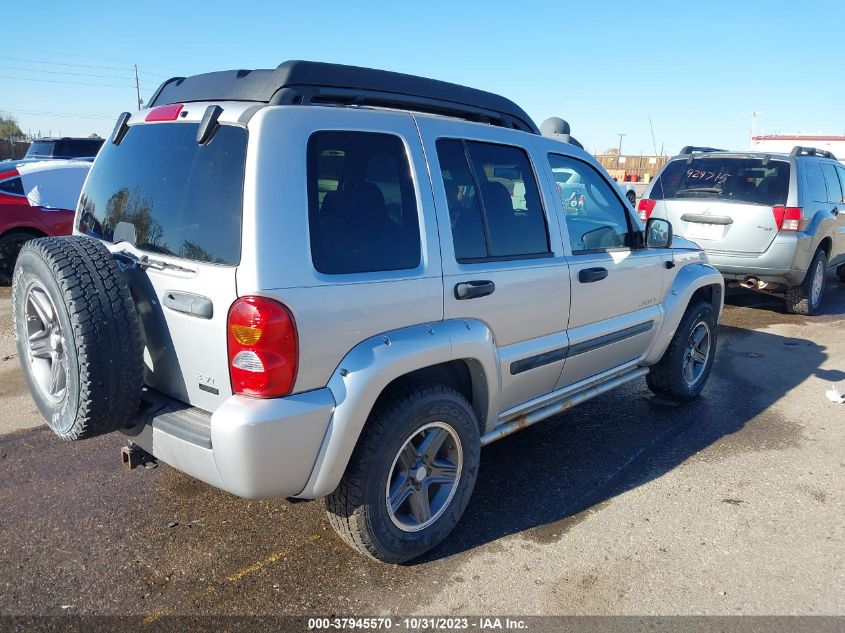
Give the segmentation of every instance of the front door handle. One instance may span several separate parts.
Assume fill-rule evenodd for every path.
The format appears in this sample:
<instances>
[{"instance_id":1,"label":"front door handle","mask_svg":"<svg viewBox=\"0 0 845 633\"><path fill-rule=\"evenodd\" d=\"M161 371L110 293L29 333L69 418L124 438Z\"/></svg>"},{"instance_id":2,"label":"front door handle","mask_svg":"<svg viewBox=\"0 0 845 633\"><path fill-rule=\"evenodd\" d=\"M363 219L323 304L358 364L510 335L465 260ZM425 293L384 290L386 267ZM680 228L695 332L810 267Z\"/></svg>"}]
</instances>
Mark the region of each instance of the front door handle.
<instances>
[{"instance_id":1,"label":"front door handle","mask_svg":"<svg viewBox=\"0 0 845 633\"><path fill-rule=\"evenodd\" d=\"M601 267L597 267L593 268L587 268L579 270L579 282L584 283L593 283L605 279L608 275L608 269Z\"/></svg>"},{"instance_id":2,"label":"front door handle","mask_svg":"<svg viewBox=\"0 0 845 633\"><path fill-rule=\"evenodd\" d=\"M495 290L495 285L493 281L485 280L477 280L457 283L454 289L455 299L462 300L476 298L486 296L492 294Z\"/></svg>"}]
</instances>

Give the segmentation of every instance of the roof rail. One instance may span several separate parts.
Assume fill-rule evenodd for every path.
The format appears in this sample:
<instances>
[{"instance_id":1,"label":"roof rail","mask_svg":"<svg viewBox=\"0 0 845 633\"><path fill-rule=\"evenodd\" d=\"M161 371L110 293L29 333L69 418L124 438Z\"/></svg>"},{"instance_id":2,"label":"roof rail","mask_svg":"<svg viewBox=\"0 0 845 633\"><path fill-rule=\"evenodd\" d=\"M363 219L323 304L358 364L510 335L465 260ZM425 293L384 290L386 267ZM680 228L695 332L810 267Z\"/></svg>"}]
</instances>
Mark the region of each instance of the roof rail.
<instances>
[{"instance_id":1,"label":"roof rail","mask_svg":"<svg viewBox=\"0 0 845 633\"><path fill-rule=\"evenodd\" d=\"M680 151L679 156L685 156L690 155L694 153L699 153L722 152L727 151L727 150L710 147L688 146L684 146Z\"/></svg>"},{"instance_id":2,"label":"roof rail","mask_svg":"<svg viewBox=\"0 0 845 633\"><path fill-rule=\"evenodd\" d=\"M274 69L239 70L221 71L186 77L174 77L162 83L148 103L148 107L196 101L222 101L226 100L259 102L274 105L365 105L418 111L455 117L540 134L536 124L517 104L502 96L456 84L395 72L345 65L296 60L284 62Z\"/></svg>"},{"instance_id":3,"label":"roof rail","mask_svg":"<svg viewBox=\"0 0 845 633\"><path fill-rule=\"evenodd\" d=\"M816 156L830 159L837 160L834 154L829 151L811 147L795 146L790 153L790 158L794 158L797 156Z\"/></svg>"}]
</instances>

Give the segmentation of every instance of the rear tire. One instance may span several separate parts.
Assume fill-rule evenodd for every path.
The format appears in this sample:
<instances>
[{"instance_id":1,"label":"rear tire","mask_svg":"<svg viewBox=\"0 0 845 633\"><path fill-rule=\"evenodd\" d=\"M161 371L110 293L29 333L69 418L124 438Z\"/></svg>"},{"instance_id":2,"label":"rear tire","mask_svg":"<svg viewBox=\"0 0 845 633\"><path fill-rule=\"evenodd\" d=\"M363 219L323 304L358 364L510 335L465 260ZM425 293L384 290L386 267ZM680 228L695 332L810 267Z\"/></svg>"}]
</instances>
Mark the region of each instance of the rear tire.
<instances>
[{"instance_id":1,"label":"rear tire","mask_svg":"<svg viewBox=\"0 0 845 633\"><path fill-rule=\"evenodd\" d=\"M388 563L402 563L420 556L440 543L453 529L465 510L476 481L480 451L479 429L473 409L462 395L449 387L434 385L401 392L386 401L371 415L338 488L325 499L329 522L345 542L366 556ZM427 439L433 440L438 448L428 455L425 450Z\"/></svg>"},{"instance_id":2,"label":"rear tire","mask_svg":"<svg viewBox=\"0 0 845 633\"><path fill-rule=\"evenodd\" d=\"M653 366L646 377L648 386L653 393L683 402L697 398L703 390L711 371L715 356L717 339L717 322L715 313L711 304L703 300L697 300L689 305L667 349L658 363Z\"/></svg>"},{"instance_id":3,"label":"rear tire","mask_svg":"<svg viewBox=\"0 0 845 633\"><path fill-rule=\"evenodd\" d=\"M14 269L17 258L23 246L26 242L39 236L27 231L17 230L13 230L0 237L0 285L7 285L11 284Z\"/></svg>"},{"instance_id":4,"label":"rear tire","mask_svg":"<svg viewBox=\"0 0 845 633\"><path fill-rule=\"evenodd\" d=\"M827 256L824 250L818 249L813 258L803 281L799 285L788 287L785 296L785 302L787 313L810 316L818 313L821 306L826 282L825 278L827 267Z\"/></svg>"},{"instance_id":5,"label":"rear tire","mask_svg":"<svg viewBox=\"0 0 845 633\"><path fill-rule=\"evenodd\" d=\"M636 208L636 194L634 191L630 190L626 192L626 197L629 202L632 206L632 207Z\"/></svg>"},{"instance_id":6,"label":"rear tire","mask_svg":"<svg viewBox=\"0 0 845 633\"><path fill-rule=\"evenodd\" d=\"M14 272L12 294L14 326L19 358L26 382L35 402L51 429L65 441L83 439L110 432L126 426L137 412L143 383L142 345L137 314L128 286L115 261L102 243L85 236L33 239L23 246Z\"/></svg>"}]
</instances>

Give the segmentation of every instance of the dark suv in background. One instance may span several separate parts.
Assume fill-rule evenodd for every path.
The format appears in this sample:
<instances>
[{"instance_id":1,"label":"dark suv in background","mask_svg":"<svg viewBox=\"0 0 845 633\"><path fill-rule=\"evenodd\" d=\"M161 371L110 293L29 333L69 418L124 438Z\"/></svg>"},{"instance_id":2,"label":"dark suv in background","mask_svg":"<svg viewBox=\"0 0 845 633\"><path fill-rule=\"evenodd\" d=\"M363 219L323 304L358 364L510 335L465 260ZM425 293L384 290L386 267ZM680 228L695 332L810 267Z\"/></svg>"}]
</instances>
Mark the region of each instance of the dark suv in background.
<instances>
[{"instance_id":1,"label":"dark suv in background","mask_svg":"<svg viewBox=\"0 0 845 633\"><path fill-rule=\"evenodd\" d=\"M103 138L84 138L63 137L59 138L43 138L34 140L24 156L24 160L39 159L94 159L104 142Z\"/></svg>"}]
</instances>

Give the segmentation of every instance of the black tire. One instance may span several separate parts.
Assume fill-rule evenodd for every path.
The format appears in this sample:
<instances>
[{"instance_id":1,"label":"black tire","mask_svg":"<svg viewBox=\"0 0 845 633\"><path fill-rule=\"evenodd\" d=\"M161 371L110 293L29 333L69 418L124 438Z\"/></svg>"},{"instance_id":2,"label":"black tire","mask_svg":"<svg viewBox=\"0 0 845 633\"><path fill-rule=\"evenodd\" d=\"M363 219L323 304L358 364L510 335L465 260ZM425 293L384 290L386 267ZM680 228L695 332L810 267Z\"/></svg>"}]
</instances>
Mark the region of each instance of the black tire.
<instances>
[{"instance_id":1,"label":"black tire","mask_svg":"<svg viewBox=\"0 0 845 633\"><path fill-rule=\"evenodd\" d=\"M13 230L0 237L0 285L7 285L11 284L14 269L17 258L24 243L39 236L27 231L21 230Z\"/></svg>"},{"instance_id":2,"label":"black tire","mask_svg":"<svg viewBox=\"0 0 845 633\"><path fill-rule=\"evenodd\" d=\"M372 413L338 488L326 498L326 508L331 525L346 543L367 556L386 563L402 563L418 557L438 545L453 529L465 510L476 481L480 454L480 441L477 419L472 408L465 398L453 388L432 384L398 393ZM433 523L416 531L407 531L399 526L387 506L388 480L394 472L394 466L400 469L399 452L421 429L434 423L443 423L452 429L460 440L463 464L452 494L442 507L441 513L432 515ZM409 478L408 482L417 486L423 485Z\"/></svg>"},{"instance_id":3,"label":"black tire","mask_svg":"<svg viewBox=\"0 0 845 633\"><path fill-rule=\"evenodd\" d=\"M841 283L845 284L845 264L842 264L837 267L836 271L838 278L840 282Z\"/></svg>"},{"instance_id":4,"label":"black tire","mask_svg":"<svg viewBox=\"0 0 845 633\"><path fill-rule=\"evenodd\" d=\"M626 193L626 197L629 202L632 206L632 207L636 208L636 193L632 190L628 190Z\"/></svg>"},{"instance_id":5,"label":"black tire","mask_svg":"<svg viewBox=\"0 0 845 633\"><path fill-rule=\"evenodd\" d=\"M823 249L818 249L813 258L803 281L799 285L788 287L785 296L785 305L788 313L809 316L817 314L820 310L825 290L827 265L827 255ZM815 295L813 291L814 280L819 267L821 267L821 290Z\"/></svg>"},{"instance_id":6,"label":"black tire","mask_svg":"<svg viewBox=\"0 0 845 633\"><path fill-rule=\"evenodd\" d=\"M51 429L65 441L88 438L125 427L138 411L143 379L142 345L137 314L127 285L113 258L101 243L89 237L73 237L32 239L23 246L14 273L12 293L13 317L19 358L26 382L35 402ZM30 343L36 336L40 342L38 350Z\"/></svg>"},{"instance_id":7,"label":"black tire","mask_svg":"<svg viewBox=\"0 0 845 633\"><path fill-rule=\"evenodd\" d=\"M717 339L717 322L714 310L709 302L702 300L696 300L689 305L667 349L659 362L652 367L646 378L648 386L653 393L682 402L693 400L700 395L710 374L715 356ZM695 374L695 380L691 382L685 372L690 352L689 345L694 334L699 331L700 324L705 324L709 336L706 360L703 361L700 374Z\"/></svg>"}]
</instances>

